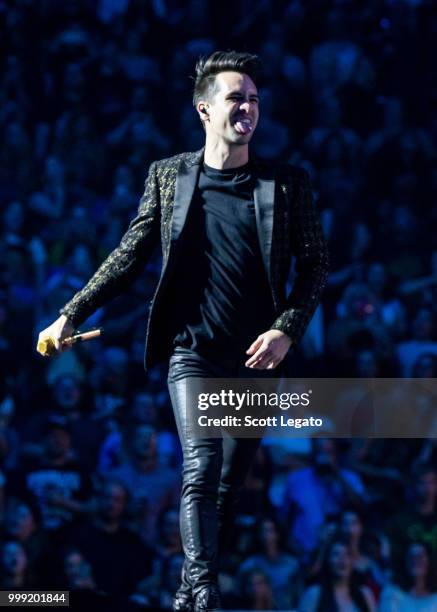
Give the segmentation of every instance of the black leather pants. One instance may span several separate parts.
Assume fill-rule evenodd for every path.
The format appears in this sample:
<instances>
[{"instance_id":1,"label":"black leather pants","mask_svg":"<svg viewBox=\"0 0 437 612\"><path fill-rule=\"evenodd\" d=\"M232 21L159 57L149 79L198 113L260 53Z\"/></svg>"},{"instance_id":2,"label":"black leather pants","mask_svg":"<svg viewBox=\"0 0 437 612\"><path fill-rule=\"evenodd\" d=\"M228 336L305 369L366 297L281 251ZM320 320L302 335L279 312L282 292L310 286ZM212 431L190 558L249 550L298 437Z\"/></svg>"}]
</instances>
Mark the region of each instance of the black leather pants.
<instances>
[{"instance_id":1,"label":"black leather pants","mask_svg":"<svg viewBox=\"0 0 437 612\"><path fill-rule=\"evenodd\" d=\"M238 496L261 439L237 438L194 438L187 431L186 385L195 377L222 378L242 377L251 378L278 376L278 371L252 370L243 366L247 356L214 362L185 349L177 349L170 360L168 386L183 453L183 477L180 513L180 527L185 559L180 590L194 596L205 586L217 583L219 553L224 549L228 539Z\"/></svg>"}]
</instances>

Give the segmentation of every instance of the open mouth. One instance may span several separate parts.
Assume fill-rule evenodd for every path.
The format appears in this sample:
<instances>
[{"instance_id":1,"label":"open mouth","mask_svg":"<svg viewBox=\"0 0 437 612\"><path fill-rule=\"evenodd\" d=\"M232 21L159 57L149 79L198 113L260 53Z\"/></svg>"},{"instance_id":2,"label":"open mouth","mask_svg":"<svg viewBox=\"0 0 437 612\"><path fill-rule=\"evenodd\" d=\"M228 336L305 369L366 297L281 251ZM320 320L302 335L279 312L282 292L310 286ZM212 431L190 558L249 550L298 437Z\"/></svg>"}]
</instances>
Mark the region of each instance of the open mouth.
<instances>
[{"instance_id":1,"label":"open mouth","mask_svg":"<svg viewBox=\"0 0 437 612\"><path fill-rule=\"evenodd\" d=\"M250 118L240 118L235 122L233 127L238 133L243 135L251 132L253 128L252 121Z\"/></svg>"}]
</instances>

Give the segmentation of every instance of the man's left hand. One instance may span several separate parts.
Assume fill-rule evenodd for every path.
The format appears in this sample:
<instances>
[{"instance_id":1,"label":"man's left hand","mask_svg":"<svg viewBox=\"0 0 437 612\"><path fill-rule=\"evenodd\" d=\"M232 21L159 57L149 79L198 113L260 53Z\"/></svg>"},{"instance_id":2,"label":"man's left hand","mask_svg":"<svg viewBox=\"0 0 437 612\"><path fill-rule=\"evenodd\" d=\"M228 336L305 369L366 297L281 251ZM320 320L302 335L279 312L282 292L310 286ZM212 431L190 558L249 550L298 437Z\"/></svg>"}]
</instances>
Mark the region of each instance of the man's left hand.
<instances>
[{"instance_id":1,"label":"man's left hand","mask_svg":"<svg viewBox=\"0 0 437 612\"><path fill-rule=\"evenodd\" d=\"M274 369L283 359L287 353L292 342L291 338L284 333L278 330L270 330L258 336L246 352L250 357L244 366L255 369Z\"/></svg>"}]
</instances>

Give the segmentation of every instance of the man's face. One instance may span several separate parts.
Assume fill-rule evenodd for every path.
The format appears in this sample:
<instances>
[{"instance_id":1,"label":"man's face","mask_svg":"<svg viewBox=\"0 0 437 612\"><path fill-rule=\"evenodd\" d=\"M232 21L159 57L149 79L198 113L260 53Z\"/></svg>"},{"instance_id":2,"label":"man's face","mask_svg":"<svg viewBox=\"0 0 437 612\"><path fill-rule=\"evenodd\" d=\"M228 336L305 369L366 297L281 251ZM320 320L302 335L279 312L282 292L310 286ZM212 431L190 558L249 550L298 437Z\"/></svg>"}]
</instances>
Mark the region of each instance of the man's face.
<instances>
[{"instance_id":1,"label":"man's face","mask_svg":"<svg viewBox=\"0 0 437 612\"><path fill-rule=\"evenodd\" d=\"M208 101L199 102L197 106L198 110L204 105L208 114L200 113L200 117L204 122L208 135L229 144L248 145L257 125L259 116L259 98L256 86L248 75L230 71L219 73L216 77L215 85L218 90Z\"/></svg>"}]
</instances>

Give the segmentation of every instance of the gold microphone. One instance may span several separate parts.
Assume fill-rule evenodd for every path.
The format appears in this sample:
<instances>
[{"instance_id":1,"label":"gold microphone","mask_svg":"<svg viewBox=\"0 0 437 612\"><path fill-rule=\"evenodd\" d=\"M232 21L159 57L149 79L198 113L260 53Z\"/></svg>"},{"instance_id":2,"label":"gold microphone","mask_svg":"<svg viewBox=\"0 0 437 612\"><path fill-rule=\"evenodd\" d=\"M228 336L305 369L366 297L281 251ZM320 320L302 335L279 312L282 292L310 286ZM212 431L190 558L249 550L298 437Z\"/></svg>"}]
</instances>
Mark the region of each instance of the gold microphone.
<instances>
[{"instance_id":1,"label":"gold microphone","mask_svg":"<svg viewBox=\"0 0 437 612\"><path fill-rule=\"evenodd\" d=\"M83 332L77 331L72 335L67 337L60 341L60 344L65 347L71 346L77 342L89 340L100 336L103 332L103 328L98 328ZM51 336L39 341L37 345L37 351L46 358L57 353L55 346L55 341Z\"/></svg>"}]
</instances>

